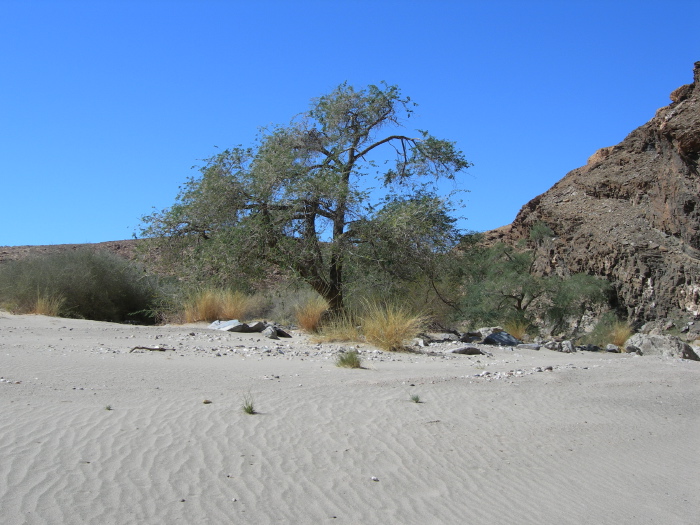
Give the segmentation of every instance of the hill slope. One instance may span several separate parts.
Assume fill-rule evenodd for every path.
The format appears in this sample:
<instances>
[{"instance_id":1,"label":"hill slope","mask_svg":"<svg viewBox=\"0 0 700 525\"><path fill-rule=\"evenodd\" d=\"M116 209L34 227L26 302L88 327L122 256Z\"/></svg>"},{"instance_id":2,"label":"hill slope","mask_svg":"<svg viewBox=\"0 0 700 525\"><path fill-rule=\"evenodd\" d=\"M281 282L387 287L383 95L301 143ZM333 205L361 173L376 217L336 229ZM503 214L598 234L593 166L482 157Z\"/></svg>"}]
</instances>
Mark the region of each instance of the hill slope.
<instances>
[{"instance_id":1,"label":"hill slope","mask_svg":"<svg viewBox=\"0 0 700 525\"><path fill-rule=\"evenodd\" d=\"M556 236L544 242L548 256L540 261L540 270L567 273L585 272L606 277L614 284L620 306L636 322L684 315L700 316L700 179L698 175L698 160L700 156L700 62L695 62L694 83L680 87L671 94L672 104L658 110L654 118L628 135L620 144L597 151L583 167L573 170L548 191L532 200L523 207L512 224L488 233L487 238L512 243L527 238L533 225L541 221L552 229Z\"/></svg>"}]
</instances>

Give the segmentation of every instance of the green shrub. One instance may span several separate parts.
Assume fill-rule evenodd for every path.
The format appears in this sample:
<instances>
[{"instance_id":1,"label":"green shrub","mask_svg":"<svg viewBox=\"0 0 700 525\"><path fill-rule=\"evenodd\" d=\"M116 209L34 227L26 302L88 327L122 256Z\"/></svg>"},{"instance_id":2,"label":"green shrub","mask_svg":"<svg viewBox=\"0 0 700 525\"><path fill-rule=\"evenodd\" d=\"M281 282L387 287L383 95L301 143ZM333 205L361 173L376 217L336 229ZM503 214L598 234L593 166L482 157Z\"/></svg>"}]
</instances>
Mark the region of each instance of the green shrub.
<instances>
[{"instance_id":1,"label":"green shrub","mask_svg":"<svg viewBox=\"0 0 700 525\"><path fill-rule=\"evenodd\" d=\"M631 335L633 331L629 323L619 320L614 313L609 312L601 316L601 317L592 331L581 337L578 342L581 344L593 344L600 347L604 347L608 344L614 344L621 347Z\"/></svg>"},{"instance_id":2,"label":"green shrub","mask_svg":"<svg viewBox=\"0 0 700 525\"><path fill-rule=\"evenodd\" d=\"M340 367L349 368L362 368L361 363L361 359L357 351L351 351L339 353L336 360L336 366Z\"/></svg>"},{"instance_id":3,"label":"green shrub","mask_svg":"<svg viewBox=\"0 0 700 525\"><path fill-rule=\"evenodd\" d=\"M113 254L83 248L78 250L38 256L0 264L0 302L11 306L12 312L25 313L39 311L37 301L63 301L57 311L66 316L105 321L150 323L154 321L154 310L161 296L162 289L157 278L147 275L139 266Z\"/></svg>"}]
</instances>

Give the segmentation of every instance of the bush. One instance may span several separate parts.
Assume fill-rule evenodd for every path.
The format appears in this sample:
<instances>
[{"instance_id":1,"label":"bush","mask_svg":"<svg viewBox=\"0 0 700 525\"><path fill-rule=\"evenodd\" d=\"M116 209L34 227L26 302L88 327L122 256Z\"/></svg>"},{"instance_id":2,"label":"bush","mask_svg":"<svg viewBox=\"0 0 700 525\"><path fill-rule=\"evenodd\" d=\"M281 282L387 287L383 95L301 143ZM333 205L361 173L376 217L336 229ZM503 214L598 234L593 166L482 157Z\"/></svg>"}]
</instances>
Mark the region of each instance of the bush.
<instances>
[{"instance_id":1,"label":"bush","mask_svg":"<svg viewBox=\"0 0 700 525\"><path fill-rule=\"evenodd\" d=\"M627 339L632 335L633 331L629 323L619 320L612 311L601 316L601 317L592 331L580 338L579 342L582 344L593 344L600 347L604 347L608 344L613 344L617 346L623 346Z\"/></svg>"},{"instance_id":2,"label":"bush","mask_svg":"<svg viewBox=\"0 0 700 525\"><path fill-rule=\"evenodd\" d=\"M384 350L391 351L405 350L405 341L415 337L421 332L426 323L426 319L412 313L405 308L393 304L383 305L376 303L370 303L365 306L365 310L362 317L362 327L366 341Z\"/></svg>"},{"instance_id":3,"label":"bush","mask_svg":"<svg viewBox=\"0 0 700 525\"><path fill-rule=\"evenodd\" d=\"M68 316L102 321L152 323L156 306L161 296L162 287L155 277L149 276L138 266L111 253L84 248L72 251L38 256L5 263L0 266L0 301L15 313L50 312Z\"/></svg>"}]
</instances>

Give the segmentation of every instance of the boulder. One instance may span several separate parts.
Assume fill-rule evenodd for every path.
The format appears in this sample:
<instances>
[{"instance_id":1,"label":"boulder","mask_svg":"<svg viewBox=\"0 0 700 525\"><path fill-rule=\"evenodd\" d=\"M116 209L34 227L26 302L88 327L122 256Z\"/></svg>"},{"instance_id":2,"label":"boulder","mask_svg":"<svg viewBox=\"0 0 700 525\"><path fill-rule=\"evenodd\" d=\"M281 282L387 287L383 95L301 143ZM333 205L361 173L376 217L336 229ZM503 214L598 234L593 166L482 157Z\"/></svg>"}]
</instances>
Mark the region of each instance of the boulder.
<instances>
[{"instance_id":1,"label":"boulder","mask_svg":"<svg viewBox=\"0 0 700 525\"><path fill-rule=\"evenodd\" d=\"M422 334L424 340L428 343L437 343L458 341L460 340L460 336L453 333L445 332L430 332L428 333Z\"/></svg>"},{"instance_id":2,"label":"boulder","mask_svg":"<svg viewBox=\"0 0 700 525\"><path fill-rule=\"evenodd\" d=\"M573 344L570 340L566 340L561 343L560 349L559 351L566 353L572 353L576 352L576 349Z\"/></svg>"},{"instance_id":3,"label":"boulder","mask_svg":"<svg viewBox=\"0 0 700 525\"><path fill-rule=\"evenodd\" d=\"M469 355L484 355L484 352L479 349L475 347L462 347L464 348L455 349L450 352L456 354Z\"/></svg>"},{"instance_id":4,"label":"boulder","mask_svg":"<svg viewBox=\"0 0 700 525\"><path fill-rule=\"evenodd\" d=\"M541 345L534 343L526 343L522 344L518 344L516 348L521 349L540 350L541 346Z\"/></svg>"},{"instance_id":5,"label":"boulder","mask_svg":"<svg viewBox=\"0 0 700 525\"><path fill-rule=\"evenodd\" d=\"M230 320L228 321L216 321L211 324L208 328L214 329L222 331L235 332L249 332L249 326L245 323L243 323L237 320Z\"/></svg>"},{"instance_id":6,"label":"boulder","mask_svg":"<svg viewBox=\"0 0 700 525\"><path fill-rule=\"evenodd\" d=\"M628 352L632 349L644 355L660 355L665 357L689 359L699 361L700 359L691 346L674 336L653 335L643 334L635 334L627 340L625 347Z\"/></svg>"},{"instance_id":7,"label":"boulder","mask_svg":"<svg viewBox=\"0 0 700 525\"><path fill-rule=\"evenodd\" d=\"M467 332L460 335L459 340L461 342L468 343L472 343L477 341L481 341L483 338L480 332Z\"/></svg>"},{"instance_id":8,"label":"boulder","mask_svg":"<svg viewBox=\"0 0 700 525\"><path fill-rule=\"evenodd\" d=\"M262 331L262 335L270 339L279 339L277 332L277 329L273 326L269 325L263 330Z\"/></svg>"},{"instance_id":9,"label":"boulder","mask_svg":"<svg viewBox=\"0 0 700 525\"><path fill-rule=\"evenodd\" d=\"M484 339L483 343L485 344L503 346L515 346L521 344L522 342L511 335L504 331L497 332L493 332Z\"/></svg>"}]
</instances>

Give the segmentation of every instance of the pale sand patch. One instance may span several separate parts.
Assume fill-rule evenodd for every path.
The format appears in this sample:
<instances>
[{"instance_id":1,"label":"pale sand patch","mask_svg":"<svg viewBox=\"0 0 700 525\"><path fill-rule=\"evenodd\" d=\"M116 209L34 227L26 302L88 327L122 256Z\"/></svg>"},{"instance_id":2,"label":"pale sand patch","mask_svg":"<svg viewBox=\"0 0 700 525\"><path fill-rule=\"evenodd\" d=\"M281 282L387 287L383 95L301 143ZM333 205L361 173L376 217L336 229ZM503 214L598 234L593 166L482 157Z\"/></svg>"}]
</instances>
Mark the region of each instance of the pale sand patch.
<instances>
[{"instance_id":1,"label":"pale sand patch","mask_svg":"<svg viewBox=\"0 0 700 525\"><path fill-rule=\"evenodd\" d=\"M203 326L143 327L0 313L0 522L7 524L339 523L348 524L695 524L700 510L699 415L700 363L654 357L583 353L569 355L546 351L492 349L494 357L440 356L384 354L360 347L367 370L339 369L332 364L338 345L311 345L302 334L275 342L253 335L210 332ZM521 369L523 374L488 380L475 374ZM245 415L239 407L248 392L253 397L258 415ZM176 348L165 352L129 351L138 345ZM533 372L538 367L553 366L552 372ZM422 403L411 403L410 394L419 394Z\"/></svg>"}]
</instances>

